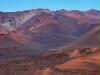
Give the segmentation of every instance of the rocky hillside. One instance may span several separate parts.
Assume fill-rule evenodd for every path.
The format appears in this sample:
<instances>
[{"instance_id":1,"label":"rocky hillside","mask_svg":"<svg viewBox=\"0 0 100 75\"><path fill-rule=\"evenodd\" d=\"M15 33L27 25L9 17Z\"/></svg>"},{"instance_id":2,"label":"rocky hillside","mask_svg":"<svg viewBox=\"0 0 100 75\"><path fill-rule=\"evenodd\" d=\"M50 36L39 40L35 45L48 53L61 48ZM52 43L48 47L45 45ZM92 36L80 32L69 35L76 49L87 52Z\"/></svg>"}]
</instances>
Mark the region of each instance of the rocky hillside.
<instances>
[{"instance_id":1,"label":"rocky hillside","mask_svg":"<svg viewBox=\"0 0 100 75\"><path fill-rule=\"evenodd\" d=\"M47 9L34 9L36 10L31 10L16 12L4 12L6 13L1 12L0 15L1 19L0 17L0 37L7 36L6 38L1 38L4 40L8 40L7 42L9 43L9 47L13 47L25 48L36 50L39 52L42 51L39 49L43 49L43 51L48 51L56 48L65 46L79 38L83 36L91 31L99 25L99 11L95 10L81 11L75 10L69 11L65 10L51 11ZM0 42L1 47L3 44L4 46L5 41L2 41L3 43ZM7 44L5 47L8 46ZM22 46L20 47L20 44ZM10 40L11 42L8 41Z\"/></svg>"},{"instance_id":2,"label":"rocky hillside","mask_svg":"<svg viewBox=\"0 0 100 75\"><path fill-rule=\"evenodd\" d=\"M0 12L0 75L99 75L99 25L99 11L94 9L93 9L86 11L82 11L76 10L68 11L63 9L61 10L53 11L46 9L37 9L33 10L30 10L14 12Z\"/></svg>"}]
</instances>

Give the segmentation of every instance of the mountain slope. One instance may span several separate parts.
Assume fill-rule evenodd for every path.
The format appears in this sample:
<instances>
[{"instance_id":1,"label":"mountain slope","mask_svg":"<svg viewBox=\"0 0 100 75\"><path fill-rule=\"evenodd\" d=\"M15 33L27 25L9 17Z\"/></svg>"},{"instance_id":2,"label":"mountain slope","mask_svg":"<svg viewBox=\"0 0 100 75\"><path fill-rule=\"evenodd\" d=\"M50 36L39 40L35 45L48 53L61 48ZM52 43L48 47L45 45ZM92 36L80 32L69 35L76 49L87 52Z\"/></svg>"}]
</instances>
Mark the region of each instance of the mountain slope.
<instances>
[{"instance_id":1,"label":"mountain slope","mask_svg":"<svg viewBox=\"0 0 100 75\"><path fill-rule=\"evenodd\" d=\"M98 12L93 10L91 11L65 11L61 10L57 11L52 11L44 9L37 9L35 10L31 10L16 12L7 12L1 13L1 17L0 21L1 25L0 24L0 31L1 35L0 36L3 34L6 34L3 36L7 36L9 38L1 38L3 39L2 42L5 43L7 42L3 41L4 40L8 40L10 44L13 46L13 43L15 44L14 46L20 45L28 49L36 50L37 52L48 51L52 51L54 49L62 47L67 45L70 49L72 47L68 45L71 44L75 41L75 40L80 41L76 39L82 39L84 41L83 39L88 38L90 36L94 36L94 37L91 38L98 39L98 32L96 33L95 31L91 32L94 28L98 26L99 21L98 20ZM98 40L94 40L96 41L94 42L93 43L91 39L90 41L92 42L89 43L85 42L93 47L92 43L98 45ZM82 46L86 43L82 42L76 44L80 44L80 46L77 47L79 48L81 46ZM5 18L3 19L1 18L6 16L8 16L8 18ZM8 39L15 41L10 43L11 42ZM5 47L7 46L11 47L11 46L7 44ZM3 45L5 45L0 42L1 46ZM5 22L1 23L2 20ZM2 24L3 24L5 25L2 26ZM85 40L88 41L89 41L89 40ZM7 25L6 23L7 21ZM74 15L76 16L73 16ZM96 35L96 38L95 36Z\"/></svg>"},{"instance_id":2,"label":"mountain slope","mask_svg":"<svg viewBox=\"0 0 100 75\"><path fill-rule=\"evenodd\" d=\"M69 47L67 48L73 47L74 49L77 48L87 48L91 47L89 48L94 47L99 47L99 26L98 26L86 34L81 37L73 43L69 45Z\"/></svg>"}]
</instances>

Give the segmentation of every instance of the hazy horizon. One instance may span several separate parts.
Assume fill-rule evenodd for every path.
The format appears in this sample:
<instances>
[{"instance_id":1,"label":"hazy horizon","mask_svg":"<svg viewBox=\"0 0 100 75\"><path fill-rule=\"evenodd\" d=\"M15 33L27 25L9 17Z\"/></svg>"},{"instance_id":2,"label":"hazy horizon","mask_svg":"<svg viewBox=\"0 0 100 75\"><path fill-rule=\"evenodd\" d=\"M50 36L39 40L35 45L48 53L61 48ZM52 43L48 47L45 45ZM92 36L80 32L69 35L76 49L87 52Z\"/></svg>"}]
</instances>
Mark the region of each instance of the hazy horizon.
<instances>
[{"instance_id":1,"label":"hazy horizon","mask_svg":"<svg viewBox=\"0 0 100 75\"><path fill-rule=\"evenodd\" d=\"M0 5L0 11L7 12L11 12L20 11L34 9L39 9L39 8L43 9L58 10L62 9L71 10L79 10L83 11L91 9L94 9L99 10L99 0L92 0L92 1L90 0L86 1L88 0L81 1L83 0L76 0L78 1L69 0L71 1L67 0L63 0L59 1L55 0L56 1L52 0L43 0L45 1L37 0L29 0L31 1L25 0L27 1L23 0L16 0L12 1L6 0L1 0Z\"/></svg>"}]
</instances>

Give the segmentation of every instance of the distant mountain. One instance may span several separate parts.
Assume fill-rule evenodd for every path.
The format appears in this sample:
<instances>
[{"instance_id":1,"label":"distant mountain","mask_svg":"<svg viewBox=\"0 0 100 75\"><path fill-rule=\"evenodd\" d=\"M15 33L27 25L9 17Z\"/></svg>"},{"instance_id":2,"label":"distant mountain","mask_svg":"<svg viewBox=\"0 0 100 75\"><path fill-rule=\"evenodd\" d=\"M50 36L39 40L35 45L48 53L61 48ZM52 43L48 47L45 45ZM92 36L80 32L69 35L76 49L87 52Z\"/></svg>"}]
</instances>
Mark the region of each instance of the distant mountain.
<instances>
[{"instance_id":1,"label":"distant mountain","mask_svg":"<svg viewBox=\"0 0 100 75\"><path fill-rule=\"evenodd\" d=\"M0 35L1 39L3 39L1 43L0 41L1 48L7 42L8 44L3 47L17 47L21 48L21 47L29 49L43 51L48 51L57 48L65 46L70 44L77 39L81 39L81 37L85 36L85 33L88 37L90 32L99 25L99 11L97 10L91 9L93 10L83 11L75 10L69 11L62 9L64 10L51 11L47 9L36 9L34 10L30 10L15 12L0 12ZM98 38L99 33L96 33ZM1 38L4 37L7 36L6 38ZM98 45L97 41L96 42ZM93 43L95 42L90 42ZM88 40L90 40L89 38ZM5 41L6 40L8 41Z\"/></svg>"},{"instance_id":2,"label":"distant mountain","mask_svg":"<svg viewBox=\"0 0 100 75\"><path fill-rule=\"evenodd\" d=\"M84 11L74 10L68 11L64 9L61 10L51 11L47 9L36 9L34 10L30 10L14 12L0 12L0 75L99 75L99 25L99 11L94 9L88 10L89 11Z\"/></svg>"}]
</instances>

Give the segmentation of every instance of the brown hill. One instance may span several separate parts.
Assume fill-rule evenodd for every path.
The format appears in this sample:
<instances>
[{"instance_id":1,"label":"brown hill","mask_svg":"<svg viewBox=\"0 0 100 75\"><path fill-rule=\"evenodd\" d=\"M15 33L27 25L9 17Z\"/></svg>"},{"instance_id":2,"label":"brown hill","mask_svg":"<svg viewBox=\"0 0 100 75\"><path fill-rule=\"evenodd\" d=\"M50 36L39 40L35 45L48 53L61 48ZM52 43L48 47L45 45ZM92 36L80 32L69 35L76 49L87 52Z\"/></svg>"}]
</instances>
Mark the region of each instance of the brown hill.
<instances>
[{"instance_id":1,"label":"brown hill","mask_svg":"<svg viewBox=\"0 0 100 75\"><path fill-rule=\"evenodd\" d=\"M99 26L98 26L92 30L81 37L77 40L75 40L72 44L67 47L70 48L72 47L73 49L78 48L89 48L93 47L91 48L95 47L99 47Z\"/></svg>"},{"instance_id":2,"label":"brown hill","mask_svg":"<svg viewBox=\"0 0 100 75\"><path fill-rule=\"evenodd\" d=\"M77 39L83 36L85 36L86 33L90 31L96 27L99 21L98 22L98 18L94 19L93 18L93 17L97 17L97 15L92 15L94 14L98 14L97 11L91 11L94 13L87 12L79 11L81 12L73 11L64 11L64 13L61 9L58 13L58 11L52 11L44 9L39 9L35 10L31 10L19 12L9 12L0 14L5 16L5 15L9 16L12 21L13 19L14 25L14 27L12 26L7 25L6 29L8 30L7 33L9 32L10 33L9 36L10 39L13 39L13 41L18 43L19 44L23 44L23 47L25 44L27 48L35 50L37 47L38 53L42 47L43 51L49 51L53 49L68 45L70 43L71 43ZM4 32L4 27L3 29L1 24L0 26L0 30L2 33L2 29ZM88 17L90 16L89 13L93 16L92 17ZM71 16L71 14L76 15L76 16ZM14 32L11 31L13 27L14 31ZM6 40L8 39L6 38L2 38ZM86 21L88 22L84 22L83 19ZM1 19L0 19L1 22L3 20ZM78 19L82 19L81 21ZM81 16L82 17L80 17L77 16ZM88 15L83 15L86 14ZM78 18L77 18L75 17L79 17ZM91 21L92 20L94 21ZM2 46L2 43L1 44Z\"/></svg>"},{"instance_id":3,"label":"brown hill","mask_svg":"<svg viewBox=\"0 0 100 75\"><path fill-rule=\"evenodd\" d=\"M72 42L67 45L63 46L62 48L58 48L58 50L62 50L71 49L76 49L77 50L79 48L92 48L99 47L99 26L96 27L90 31L80 37L76 39Z\"/></svg>"},{"instance_id":4,"label":"brown hill","mask_svg":"<svg viewBox=\"0 0 100 75\"><path fill-rule=\"evenodd\" d=\"M99 12L94 10L88 11L67 11L65 10L53 11L41 9L37 9L35 10L31 10L19 12L10 12L4 13L0 12L0 74L3 75L98 75L99 71L99 52L98 48L99 44L99 20L98 16ZM9 18L5 18L5 16L9 16ZM2 20L2 16L4 17ZM2 22L3 19L3 24Z\"/></svg>"},{"instance_id":5,"label":"brown hill","mask_svg":"<svg viewBox=\"0 0 100 75\"><path fill-rule=\"evenodd\" d=\"M63 64L57 65L59 66L49 68L45 68L45 70L43 70L37 71L39 72L35 74L38 75L68 75L66 74L71 75L85 75L83 74L88 75L98 75L99 73L99 49L93 48L92 51L94 51L94 52L84 56L75 58L71 60L66 62ZM93 50L96 49L96 51Z\"/></svg>"}]
</instances>

